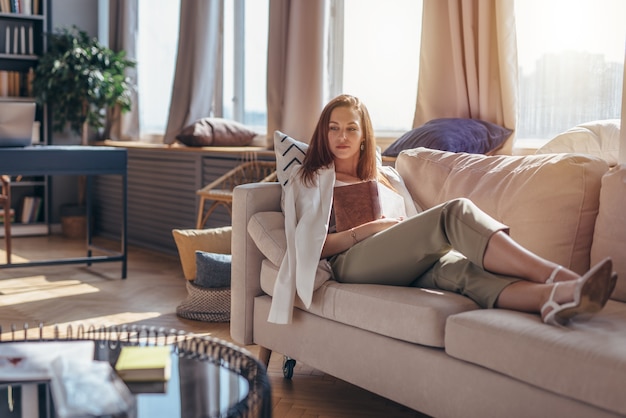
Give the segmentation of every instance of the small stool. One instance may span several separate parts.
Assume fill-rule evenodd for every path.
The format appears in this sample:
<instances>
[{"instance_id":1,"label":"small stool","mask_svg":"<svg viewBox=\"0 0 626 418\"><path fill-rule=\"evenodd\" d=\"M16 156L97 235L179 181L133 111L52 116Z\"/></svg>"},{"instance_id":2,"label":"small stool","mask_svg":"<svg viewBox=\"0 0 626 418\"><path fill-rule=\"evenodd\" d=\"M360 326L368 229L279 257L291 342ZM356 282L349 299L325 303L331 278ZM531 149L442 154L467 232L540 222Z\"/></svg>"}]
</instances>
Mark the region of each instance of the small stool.
<instances>
[{"instance_id":1,"label":"small stool","mask_svg":"<svg viewBox=\"0 0 626 418\"><path fill-rule=\"evenodd\" d=\"M192 281L186 281L188 296L176 309L176 314L183 318L200 321L209 322L230 322L230 317L231 291L230 287L216 288L206 288L195 285Z\"/></svg>"}]
</instances>

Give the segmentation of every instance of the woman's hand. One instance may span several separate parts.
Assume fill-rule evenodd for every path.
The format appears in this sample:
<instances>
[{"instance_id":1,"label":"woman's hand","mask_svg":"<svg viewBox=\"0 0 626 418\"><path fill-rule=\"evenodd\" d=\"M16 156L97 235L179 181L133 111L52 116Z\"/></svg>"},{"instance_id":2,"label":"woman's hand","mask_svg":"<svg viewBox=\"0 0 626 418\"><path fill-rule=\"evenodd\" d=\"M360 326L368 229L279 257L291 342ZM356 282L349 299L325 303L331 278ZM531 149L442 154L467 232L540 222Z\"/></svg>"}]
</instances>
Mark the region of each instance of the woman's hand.
<instances>
[{"instance_id":1,"label":"woman's hand","mask_svg":"<svg viewBox=\"0 0 626 418\"><path fill-rule=\"evenodd\" d=\"M323 259L343 252L359 242L375 234L391 227L401 222L404 219L394 218L383 218L385 217L369 222L345 231L327 234L320 258Z\"/></svg>"}]
</instances>

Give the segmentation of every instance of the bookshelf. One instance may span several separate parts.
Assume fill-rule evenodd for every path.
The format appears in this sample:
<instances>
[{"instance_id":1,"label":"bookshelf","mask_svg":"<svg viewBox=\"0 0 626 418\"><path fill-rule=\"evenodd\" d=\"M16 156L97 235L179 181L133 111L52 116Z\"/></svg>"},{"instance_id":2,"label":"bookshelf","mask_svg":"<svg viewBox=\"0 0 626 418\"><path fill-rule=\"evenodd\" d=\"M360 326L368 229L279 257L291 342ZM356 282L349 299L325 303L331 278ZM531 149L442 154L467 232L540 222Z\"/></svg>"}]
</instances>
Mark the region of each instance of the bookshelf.
<instances>
[{"instance_id":1,"label":"bookshelf","mask_svg":"<svg viewBox=\"0 0 626 418\"><path fill-rule=\"evenodd\" d=\"M0 0L0 101L19 101L34 102L31 86L33 71L38 62L38 58L46 49L46 34L49 30L48 13L50 0ZM49 204L48 181L47 176L36 176L30 177L12 176L11 180L12 206L15 212L15 217L12 227L12 236L48 234L49 230L48 225L48 208ZM33 144L48 144L48 112L45 106L37 106L33 137ZM0 227L0 237L4 236L4 230Z\"/></svg>"}]
</instances>

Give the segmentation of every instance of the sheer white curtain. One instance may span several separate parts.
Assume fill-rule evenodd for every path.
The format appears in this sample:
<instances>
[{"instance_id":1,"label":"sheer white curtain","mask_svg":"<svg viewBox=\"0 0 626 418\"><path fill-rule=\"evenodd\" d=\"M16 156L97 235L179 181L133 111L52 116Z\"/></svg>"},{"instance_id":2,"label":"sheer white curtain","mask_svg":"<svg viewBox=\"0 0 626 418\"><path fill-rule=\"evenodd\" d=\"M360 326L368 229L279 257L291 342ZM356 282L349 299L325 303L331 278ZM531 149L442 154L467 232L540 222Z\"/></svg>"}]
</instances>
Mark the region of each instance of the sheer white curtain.
<instances>
[{"instance_id":1,"label":"sheer white curtain","mask_svg":"<svg viewBox=\"0 0 626 418\"><path fill-rule=\"evenodd\" d=\"M326 90L324 73L325 67L325 16L326 0L270 0L267 78L268 147L273 148L273 131L280 130L301 141L308 142L324 104L324 94Z\"/></svg>"},{"instance_id":2,"label":"sheer white curtain","mask_svg":"<svg viewBox=\"0 0 626 418\"><path fill-rule=\"evenodd\" d=\"M516 128L517 86L517 64L514 7L513 0L424 0L423 23L417 102L413 126L417 127L432 119L447 117L459 117L480 119L499 124L511 129ZM511 154L513 142L511 137L499 152Z\"/></svg>"},{"instance_id":3,"label":"sheer white curtain","mask_svg":"<svg viewBox=\"0 0 626 418\"><path fill-rule=\"evenodd\" d=\"M175 141L175 137L181 129L199 119L204 117L215 116L215 110L221 99L221 73L223 54L222 38L223 28L223 0L181 0L180 19L180 30L176 66L167 127L163 143L170 144Z\"/></svg>"}]
</instances>

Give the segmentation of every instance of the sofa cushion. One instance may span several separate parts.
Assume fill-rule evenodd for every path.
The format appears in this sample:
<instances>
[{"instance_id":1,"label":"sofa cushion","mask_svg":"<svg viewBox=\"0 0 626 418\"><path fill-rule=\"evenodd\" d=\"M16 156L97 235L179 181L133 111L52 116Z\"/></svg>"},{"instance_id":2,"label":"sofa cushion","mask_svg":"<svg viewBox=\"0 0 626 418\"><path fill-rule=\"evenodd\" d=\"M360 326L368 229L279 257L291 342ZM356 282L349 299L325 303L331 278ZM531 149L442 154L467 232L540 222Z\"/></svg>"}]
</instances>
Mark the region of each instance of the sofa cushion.
<instances>
[{"instance_id":1,"label":"sofa cushion","mask_svg":"<svg viewBox=\"0 0 626 418\"><path fill-rule=\"evenodd\" d=\"M607 163L600 158L575 154L554 154L523 156L487 156L474 154L446 152L420 148L401 152L395 164L417 204L426 209L456 197L466 197L470 199L486 212L509 227L511 236L528 249L548 259L568 267L581 274L589 268L590 259L589 255L597 213L602 175L609 169Z\"/></svg>"},{"instance_id":2,"label":"sofa cushion","mask_svg":"<svg viewBox=\"0 0 626 418\"><path fill-rule=\"evenodd\" d=\"M308 310L298 298L295 306L321 317L370 331L385 336L413 343L435 347L444 347L444 329L447 317L454 314L480 308L471 300L454 293L438 290L409 287L339 283L333 280L328 280L313 295L312 304ZM261 287L267 294L272 295L278 268L267 260L263 260L261 272Z\"/></svg>"},{"instance_id":3,"label":"sofa cushion","mask_svg":"<svg viewBox=\"0 0 626 418\"><path fill-rule=\"evenodd\" d=\"M618 163L618 159L620 139L620 119L610 119L593 121L580 124L564 132L559 134L535 152L538 154L555 153L582 153L604 158L611 167Z\"/></svg>"},{"instance_id":4,"label":"sofa cushion","mask_svg":"<svg viewBox=\"0 0 626 418\"><path fill-rule=\"evenodd\" d=\"M595 264L608 256L612 257L614 270L618 273L618 281L612 298L626 303L626 213L624 209L626 205L626 165L622 164L613 168L602 177L602 188L600 194L600 205L595 227L591 255L591 263Z\"/></svg>"},{"instance_id":5,"label":"sofa cushion","mask_svg":"<svg viewBox=\"0 0 626 418\"><path fill-rule=\"evenodd\" d=\"M250 236L262 254L276 266L280 266L284 257L287 247L284 220L284 216L282 212L258 212L250 218L247 229Z\"/></svg>"},{"instance_id":6,"label":"sofa cushion","mask_svg":"<svg viewBox=\"0 0 626 418\"><path fill-rule=\"evenodd\" d=\"M586 322L572 322L567 327L559 328L541 323L540 315L524 314L518 312L492 309L462 313L448 318L445 336L446 352L452 357L479 365L538 387L606 409L626 414L626 403L624 397L623 383L626 377L626 304L610 300L604 310Z\"/></svg>"}]
</instances>

